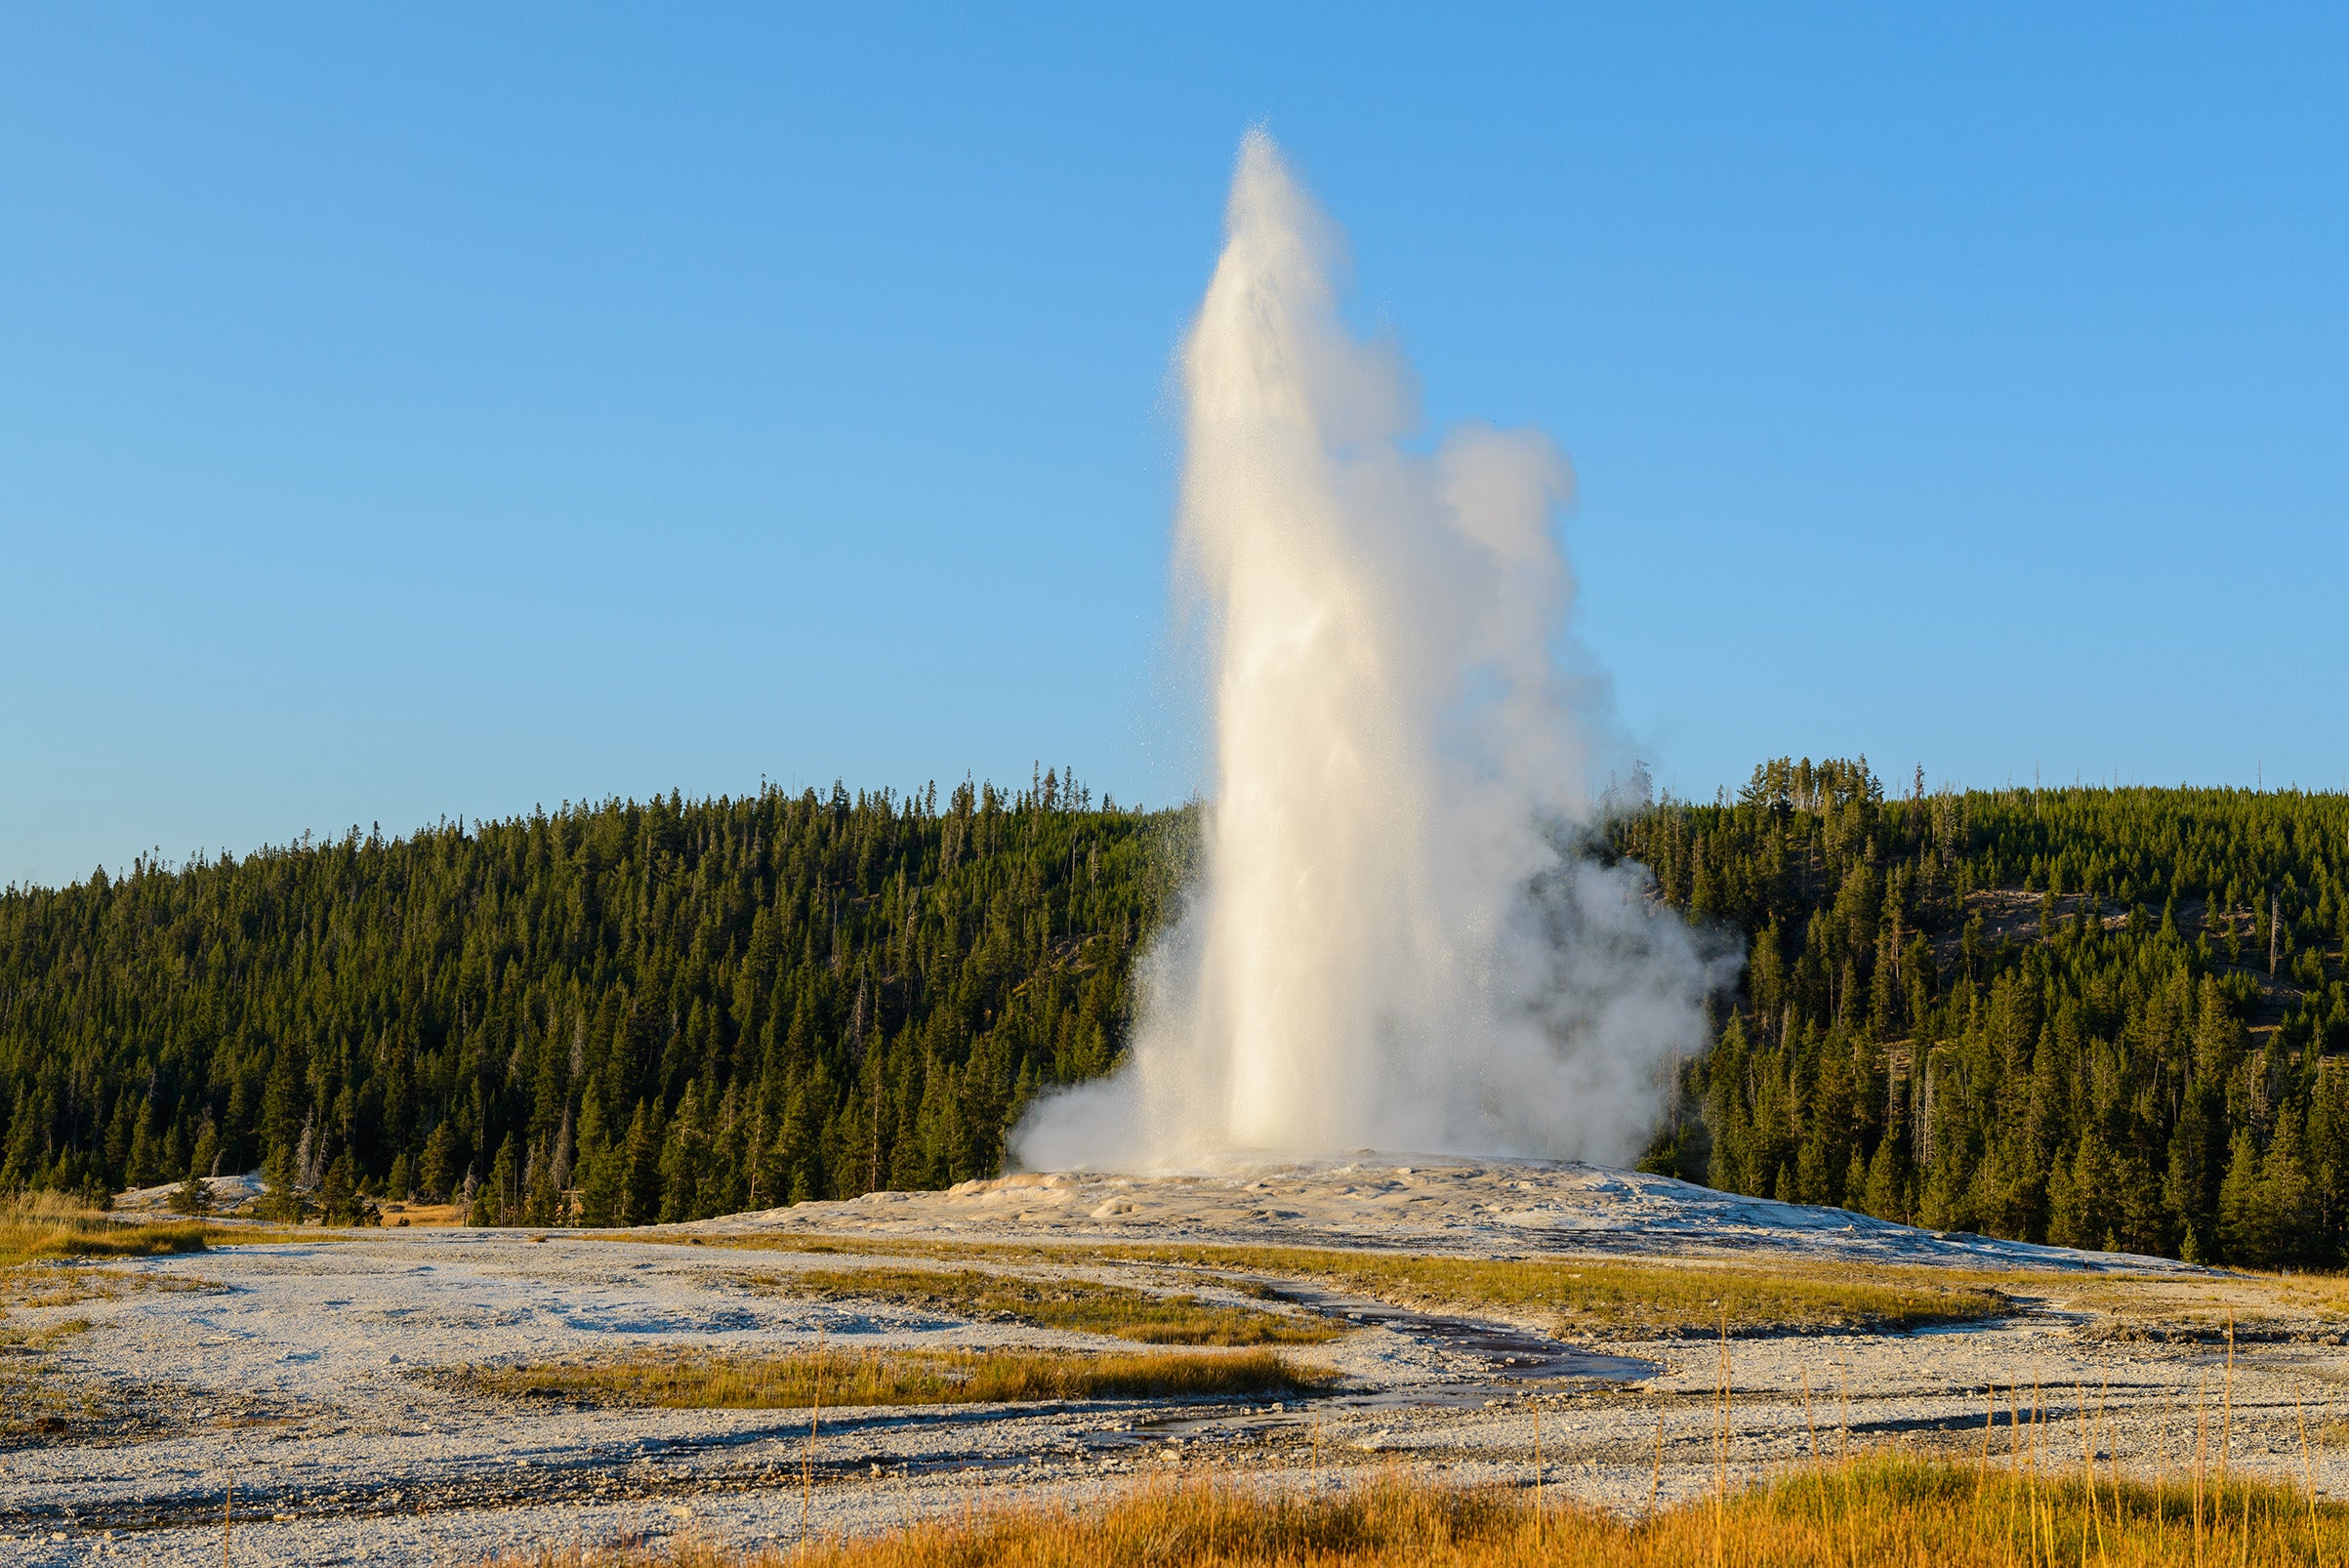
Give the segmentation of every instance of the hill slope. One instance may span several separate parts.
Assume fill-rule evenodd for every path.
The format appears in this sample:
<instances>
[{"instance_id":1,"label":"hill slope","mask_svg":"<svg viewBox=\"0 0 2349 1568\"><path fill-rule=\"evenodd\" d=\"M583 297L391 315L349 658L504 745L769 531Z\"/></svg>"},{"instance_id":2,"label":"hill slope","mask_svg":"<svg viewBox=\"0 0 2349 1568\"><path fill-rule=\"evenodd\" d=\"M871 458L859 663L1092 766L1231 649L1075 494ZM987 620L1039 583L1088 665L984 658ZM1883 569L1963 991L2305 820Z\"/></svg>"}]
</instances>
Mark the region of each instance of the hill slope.
<instances>
[{"instance_id":1,"label":"hill slope","mask_svg":"<svg viewBox=\"0 0 2349 1568\"><path fill-rule=\"evenodd\" d=\"M2326 1052L2349 1046L2349 997L2339 959L2348 915L2349 798L2214 790L2091 789L1950 793L1887 802L1863 763L1779 762L1760 766L1737 803L1669 804L1625 817L1615 841L1655 868L1663 895L1699 918L1734 921L1751 935L1747 983L1710 1057L1684 1074L1682 1102L1647 1163L1736 1191L1841 1205L1939 1228L2261 1264L2339 1259L2349 1203L2349 1084Z\"/></svg>"},{"instance_id":2,"label":"hill slope","mask_svg":"<svg viewBox=\"0 0 2349 1568\"><path fill-rule=\"evenodd\" d=\"M944 801L872 794L600 804L468 828L445 824L399 842L356 835L222 861L0 896L0 1185L118 1186L259 1166L304 1188L386 1183L437 1195L470 1186L481 1218L554 1220L572 1189L591 1222L690 1218L793 1198L853 1195L875 1185L942 1185L997 1169L1005 1126L1034 1086L1104 1071L1129 1015L1130 958L1170 886L1183 819L1098 808L1051 776L1016 797L967 784Z\"/></svg>"},{"instance_id":3,"label":"hill slope","mask_svg":"<svg viewBox=\"0 0 2349 1568\"><path fill-rule=\"evenodd\" d=\"M607 803L388 840L372 835L0 896L0 1186L117 1187L259 1166L292 1188L467 1192L481 1220L644 1222L993 1176L1008 1126L1037 1088L1104 1072L1125 1044L1136 955L1182 877L1196 826L1188 814L1102 809L1051 774L1015 796L969 785L954 792ZM1709 1057L1688 1064L1645 1166L1741 1193L1844 1206L1942 1229L2258 1263L2339 1261L2349 1237L2349 1083L2327 1056L2349 1046L2341 943L2349 919L2349 798L2217 790L1999 791L1886 798L1863 762L1766 763L1735 803L1621 802L1602 848L1651 865L1661 899L1745 933L1751 963Z\"/></svg>"}]
</instances>

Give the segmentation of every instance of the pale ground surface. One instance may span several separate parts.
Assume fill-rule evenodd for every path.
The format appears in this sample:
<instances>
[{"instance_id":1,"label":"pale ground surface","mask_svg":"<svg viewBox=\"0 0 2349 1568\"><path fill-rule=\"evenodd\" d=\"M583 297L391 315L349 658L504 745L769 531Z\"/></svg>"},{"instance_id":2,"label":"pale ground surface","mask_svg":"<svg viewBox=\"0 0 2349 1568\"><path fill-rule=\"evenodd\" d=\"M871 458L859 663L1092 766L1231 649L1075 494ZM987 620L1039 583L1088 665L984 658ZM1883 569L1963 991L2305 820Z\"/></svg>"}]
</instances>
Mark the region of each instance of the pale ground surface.
<instances>
[{"instance_id":1,"label":"pale ground surface","mask_svg":"<svg viewBox=\"0 0 2349 1568\"><path fill-rule=\"evenodd\" d=\"M1913 1229L1843 1211L1743 1197L1658 1176L1575 1163L1470 1159L1455 1156L1375 1156L1366 1151L1353 1159L1259 1160L1165 1175L1023 1174L936 1192L889 1192L706 1221L693 1228L779 1233L905 1235L993 1241L1103 1241L1346 1246L1480 1256L1555 1252L1629 1256L1771 1254L1862 1261L2091 1266L2124 1263L2119 1257Z\"/></svg>"},{"instance_id":2,"label":"pale ground surface","mask_svg":"<svg viewBox=\"0 0 2349 1568\"><path fill-rule=\"evenodd\" d=\"M732 1347L1028 1344L1132 1348L1114 1341L787 1294L791 1270L852 1265L862 1258L713 1246L730 1236L1071 1243L1104 1240L1314 1244L1486 1256L1569 1255L2069 1269L2008 1282L2016 1315L1958 1332L1735 1338L1730 1344L1729 1470L1748 1476L1823 1447L1902 1442L1972 1456L1981 1446L1987 1386L2040 1382L2062 1422L2047 1430L2054 1459L2080 1454L2077 1386L2109 1420L2089 1440L2148 1475L2191 1460L2197 1388L2208 1377L2214 1456L2221 1387L2231 1387L2233 1463L2279 1476L2300 1469L2295 1397L2314 1435L2349 1399L2345 1322L2277 1287L2132 1259L1922 1233L1844 1214L1725 1196L1657 1178L1569 1164L1371 1157L1150 1178L1019 1176L941 1194L890 1194L672 1228L654 1245L587 1233L387 1228L111 1265L148 1288L9 1315L11 1330L88 1319L49 1359L43 1378L86 1389L110 1413L97 1430L0 1446L0 1562L218 1562L226 1486L234 1480L237 1563L463 1562L504 1547L697 1531L745 1543L797 1541L806 1476L814 1530L872 1528L939 1510L1040 1495L1076 1502L1142 1474L1226 1473L1296 1486L1348 1486L1390 1466L1460 1481L1532 1481L1537 1404L1546 1486L1625 1507L1705 1490L1714 1478L1721 1346L1706 1339L1604 1343L1584 1377L1523 1382L1524 1350L1556 1351L1538 1322L1487 1342L1462 1337L1462 1324L1396 1313L1302 1354L1348 1375L1337 1395L1279 1406L1092 1404L827 1413L811 1454L806 1412L583 1411L458 1391L434 1377L447 1368L669 1344ZM1155 1265L1092 1260L1067 1272L1214 1297L1213 1279ZM2349 1490L2349 1457L2316 1441L2316 1485ZM2215 1329L2231 1306L2246 1328L2230 1385ZM998 1258L993 1265L1047 1272L1059 1265Z\"/></svg>"}]
</instances>

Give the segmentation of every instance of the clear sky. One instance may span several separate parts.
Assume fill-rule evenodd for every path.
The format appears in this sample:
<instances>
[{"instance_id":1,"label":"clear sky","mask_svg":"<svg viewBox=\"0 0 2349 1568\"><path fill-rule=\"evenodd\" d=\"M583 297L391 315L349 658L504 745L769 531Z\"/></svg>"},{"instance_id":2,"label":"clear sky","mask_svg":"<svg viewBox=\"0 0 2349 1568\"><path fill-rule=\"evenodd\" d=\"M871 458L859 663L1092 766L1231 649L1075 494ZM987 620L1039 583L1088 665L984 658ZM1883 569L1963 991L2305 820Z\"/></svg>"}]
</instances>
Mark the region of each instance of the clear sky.
<instances>
[{"instance_id":1,"label":"clear sky","mask_svg":"<svg viewBox=\"0 0 2349 1568\"><path fill-rule=\"evenodd\" d=\"M1565 527L1582 584L1578 631L1614 676L1620 720L1681 794L1709 795L1770 753L1866 753L1887 778L2349 783L2343 539L2349 489L2349 13L2225 7L1264 8L1008 8L999 18L845 7L40 6L0 16L0 881L69 882L156 846L166 856L596 796L1026 776L1039 758L1133 801L1181 799L1202 777L1164 627L1174 441L1168 361L1215 259L1223 187L1243 129L1263 122L1353 238L1359 318L1398 335L1420 365L1429 419L1540 425L1574 456L1583 493Z\"/></svg>"}]
</instances>

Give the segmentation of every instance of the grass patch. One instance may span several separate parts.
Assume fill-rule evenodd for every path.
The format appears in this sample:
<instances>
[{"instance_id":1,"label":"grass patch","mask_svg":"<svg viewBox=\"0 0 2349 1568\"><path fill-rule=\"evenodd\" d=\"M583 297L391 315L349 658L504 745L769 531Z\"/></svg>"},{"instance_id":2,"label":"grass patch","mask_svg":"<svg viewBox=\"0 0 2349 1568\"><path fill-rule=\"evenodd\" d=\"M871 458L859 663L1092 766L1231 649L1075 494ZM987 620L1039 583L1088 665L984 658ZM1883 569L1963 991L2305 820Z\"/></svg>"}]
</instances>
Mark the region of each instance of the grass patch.
<instances>
[{"instance_id":1,"label":"grass patch","mask_svg":"<svg viewBox=\"0 0 2349 1568\"><path fill-rule=\"evenodd\" d=\"M2188 1336L2212 1343L2222 1340L2231 1322L2240 1341L2251 1341L2295 1334L2338 1332L2349 1325L2349 1274L2298 1272L2231 1272L2211 1275L2162 1273L2100 1274L2030 1280L2027 1288L2074 1309L2097 1313L2111 1320L2110 1333L2124 1340L2142 1332L2154 1338Z\"/></svg>"},{"instance_id":2,"label":"grass patch","mask_svg":"<svg viewBox=\"0 0 2349 1568\"><path fill-rule=\"evenodd\" d=\"M0 1443L51 1442L119 1431L136 1413L124 1390L100 1379L59 1369L52 1357L62 1343L92 1327L86 1318L33 1325L6 1321L13 1311L62 1307L145 1291L203 1291L220 1289L218 1283L178 1275L88 1266L90 1261L203 1253L211 1245L279 1239L271 1233L177 1218L164 1221L127 1220L87 1209L61 1194L35 1193L0 1200Z\"/></svg>"},{"instance_id":3,"label":"grass patch","mask_svg":"<svg viewBox=\"0 0 2349 1568\"><path fill-rule=\"evenodd\" d=\"M73 1319L26 1328L0 1327L0 1357L15 1357L45 1354L68 1340L88 1330L92 1326L87 1319Z\"/></svg>"},{"instance_id":4,"label":"grass patch","mask_svg":"<svg viewBox=\"0 0 2349 1568\"><path fill-rule=\"evenodd\" d=\"M0 1266L51 1259L145 1257L201 1252L213 1241L231 1237L231 1231L195 1220L157 1222L120 1221L62 1200L53 1194L31 1194L0 1202Z\"/></svg>"},{"instance_id":5,"label":"grass patch","mask_svg":"<svg viewBox=\"0 0 2349 1568\"><path fill-rule=\"evenodd\" d=\"M1059 1504L988 1510L875 1536L740 1552L695 1541L650 1549L568 1547L498 1558L500 1568L1099 1568L1103 1564L1146 1564L1150 1568L1433 1568L1472 1564L1505 1568L1854 1568L1858 1565L2005 1568L2031 1562L2151 1568L2200 1561L2275 1567L2339 1561L2349 1549L2349 1508L2306 1500L2290 1488L2242 1484L2206 1487L2199 1529L2190 1493L2081 1477L1990 1472L1909 1458L1871 1458L1825 1469L1805 1469L1717 1502L1707 1497L1633 1519L1572 1504L1538 1508L1530 1490L1428 1487L1395 1476L1335 1496L1284 1498L1211 1483L1156 1484L1076 1510Z\"/></svg>"},{"instance_id":6,"label":"grass patch","mask_svg":"<svg viewBox=\"0 0 2349 1568\"><path fill-rule=\"evenodd\" d=\"M1293 1362L1276 1352L1258 1349L1226 1353L1171 1351L1099 1355L1045 1351L810 1351L764 1355L658 1351L592 1361L525 1364L474 1369L456 1375L461 1384L486 1393L559 1399L588 1404L684 1409L760 1409L804 1407L820 1401L828 1407L1290 1394L1326 1387L1336 1377Z\"/></svg>"},{"instance_id":7,"label":"grass patch","mask_svg":"<svg viewBox=\"0 0 2349 1568\"><path fill-rule=\"evenodd\" d=\"M2334 1320L2349 1318L2349 1273L2305 1273L2293 1272L2255 1276L2279 1304L2287 1308L2307 1311L2326 1319Z\"/></svg>"},{"instance_id":8,"label":"grass patch","mask_svg":"<svg viewBox=\"0 0 2349 1568\"><path fill-rule=\"evenodd\" d=\"M1570 1259L1495 1259L1317 1248L1146 1244L1034 1244L701 1234L703 1244L739 1250L1061 1264L1137 1262L1310 1281L1350 1294L1410 1307L1497 1312L1543 1320L1566 1336L1626 1338L1718 1333L1725 1305L1730 1332L1893 1332L1998 1317L2015 1309L2004 1286L2060 1289L2068 1276L1941 1269L1927 1266L1849 1266L1796 1262L1759 1264ZM620 1232L606 1234L608 1240L675 1244L677 1237Z\"/></svg>"},{"instance_id":9,"label":"grass patch","mask_svg":"<svg viewBox=\"0 0 2349 1568\"><path fill-rule=\"evenodd\" d=\"M1997 1317L2013 1309L2008 1296L1984 1284L1952 1282L1928 1269L1856 1271L1802 1264L1759 1267L1553 1259L1489 1259L1287 1248L1168 1247L1143 1249L1134 1255L1154 1260L1323 1280L1347 1292L1406 1305L1463 1308L1541 1318L1567 1336L1631 1337L1718 1332L1725 1316L1729 1332L1799 1331L1888 1332Z\"/></svg>"},{"instance_id":10,"label":"grass patch","mask_svg":"<svg viewBox=\"0 0 2349 1568\"><path fill-rule=\"evenodd\" d=\"M0 1269L0 1321L10 1309L38 1309L77 1304L90 1300L114 1300L128 1294L158 1291L169 1293L214 1291L222 1288L218 1282L157 1273L133 1274L123 1270L100 1267L49 1267L23 1265Z\"/></svg>"},{"instance_id":11,"label":"grass patch","mask_svg":"<svg viewBox=\"0 0 2349 1568\"><path fill-rule=\"evenodd\" d=\"M1038 1327L1102 1335L1144 1343L1229 1346L1327 1342L1344 1331L1327 1322L1245 1307L1205 1302L1190 1295L1164 1296L1125 1287L1079 1280L1041 1280L973 1269L944 1270L885 1265L776 1276L770 1282L793 1295L878 1300L964 1317L1006 1319Z\"/></svg>"}]
</instances>

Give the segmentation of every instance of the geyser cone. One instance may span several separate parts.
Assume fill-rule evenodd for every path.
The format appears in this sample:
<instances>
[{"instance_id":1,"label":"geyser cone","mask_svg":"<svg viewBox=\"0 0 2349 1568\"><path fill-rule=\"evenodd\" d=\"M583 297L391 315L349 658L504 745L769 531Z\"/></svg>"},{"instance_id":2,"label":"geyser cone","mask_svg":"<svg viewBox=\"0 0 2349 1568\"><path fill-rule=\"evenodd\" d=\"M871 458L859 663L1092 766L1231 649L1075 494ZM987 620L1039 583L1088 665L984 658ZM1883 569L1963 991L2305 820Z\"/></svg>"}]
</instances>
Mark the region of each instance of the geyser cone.
<instances>
[{"instance_id":1,"label":"geyser cone","mask_svg":"<svg viewBox=\"0 0 2349 1568\"><path fill-rule=\"evenodd\" d=\"M1552 649L1572 588L1552 521L1572 483L1563 458L1540 435L1464 429L1425 456L1403 448L1419 421L1408 370L1391 347L1356 340L1339 321L1331 276L1339 239L1260 133L1245 141L1227 211L1228 241L1182 352L1186 453L1176 536L1180 575L1211 626L1216 767L1203 880L1151 959L1132 1063L1116 1080L1046 1101L1015 1135L1015 1155L1032 1166L1165 1164L1214 1150L1386 1147L1622 1156L1649 1130L1660 1062L1700 1043L1705 966L1683 927L1643 909L1636 869L1603 870L1570 852L1587 809L1588 738Z\"/></svg>"}]
</instances>

